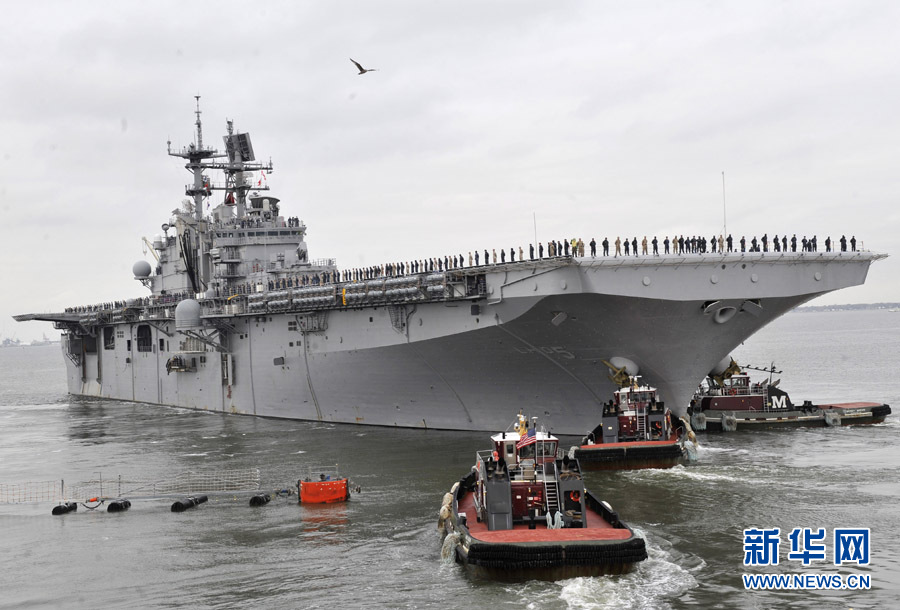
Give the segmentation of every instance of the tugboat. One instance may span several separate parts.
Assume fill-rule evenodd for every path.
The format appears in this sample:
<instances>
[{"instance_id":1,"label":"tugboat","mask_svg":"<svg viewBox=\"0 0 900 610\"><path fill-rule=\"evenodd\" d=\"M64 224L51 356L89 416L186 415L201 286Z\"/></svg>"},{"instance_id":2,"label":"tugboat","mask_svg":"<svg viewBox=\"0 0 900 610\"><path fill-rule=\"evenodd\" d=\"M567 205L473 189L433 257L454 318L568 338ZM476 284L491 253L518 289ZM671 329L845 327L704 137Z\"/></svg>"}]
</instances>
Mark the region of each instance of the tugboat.
<instances>
[{"instance_id":1,"label":"tugboat","mask_svg":"<svg viewBox=\"0 0 900 610\"><path fill-rule=\"evenodd\" d=\"M445 535L444 556L455 554L455 560L480 575L505 581L556 580L582 576L625 573L647 557L645 541L621 520L611 506L586 490L578 460L558 456L559 439L542 430L537 430L535 421L529 426L526 418L520 414L511 431L492 435L492 449L476 452L476 464L444 497L439 524Z\"/></svg>"},{"instance_id":2,"label":"tugboat","mask_svg":"<svg viewBox=\"0 0 900 610\"><path fill-rule=\"evenodd\" d=\"M668 468L679 464L686 455L683 441L685 437L685 424L679 420L674 420L671 412L662 401L658 401L657 389L641 382L639 377L629 376L625 385L614 392L614 398L604 404L601 423L583 438L580 446L572 447L569 455L577 460L585 470L612 470L654 468Z\"/></svg>"},{"instance_id":3,"label":"tugboat","mask_svg":"<svg viewBox=\"0 0 900 610\"><path fill-rule=\"evenodd\" d=\"M844 425L881 423L891 412L890 406L884 403L862 402L823 404L816 405L807 400L799 406L792 402L788 393L777 387L780 379L772 381L773 375L783 372L775 370L774 364L767 368L748 366L742 368L766 372L770 378L761 382L752 382L748 374L731 358L730 362L726 365L725 360L712 372L698 389L688 410L693 430L734 431L739 427L750 428L796 425L834 427Z\"/></svg>"},{"instance_id":4,"label":"tugboat","mask_svg":"<svg viewBox=\"0 0 900 610\"><path fill-rule=\"evenodd\" d=\"M297 481L298 494L298 502L302 504L346 502L350 499L350 484L348 478L340 476L338 465L321 467L309 467L306 477Z\"/></svg>"}]
</instances>

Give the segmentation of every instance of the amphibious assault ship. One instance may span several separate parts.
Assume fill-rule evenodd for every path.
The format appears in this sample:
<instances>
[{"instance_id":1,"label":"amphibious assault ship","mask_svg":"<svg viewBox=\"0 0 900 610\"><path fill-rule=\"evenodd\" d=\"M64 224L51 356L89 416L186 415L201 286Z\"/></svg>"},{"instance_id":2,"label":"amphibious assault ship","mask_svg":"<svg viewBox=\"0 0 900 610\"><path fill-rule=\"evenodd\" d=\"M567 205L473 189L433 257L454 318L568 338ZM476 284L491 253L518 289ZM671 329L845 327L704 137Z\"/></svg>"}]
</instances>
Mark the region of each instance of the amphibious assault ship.
<instances>
[{"instance_id":1,"label":"amphibious assault ship","mask_svg":"<svg viewBox=\"0 0 900 610\"><path fill-rule=\"evenodd\" d=\"M606 399L616 388L615 375L641 375L658 388L660 398L678 415L684 412L699 382L732 350L757 330L794 307L822 294L863 283L872 262L887 255L864 252L760 252L621 257L561 256L476 265L452 258L340 271L334 259L311 259L305 239L306 225L296 217L285 217L280 199L269 195L266 176L273 164L257 162L248 133L238 133L228 121L223 153L204 144L198 99L194 143L168 154L184 159L192 177L182 206L174 211L151 244L156 266L141 260L133 266L134 278L150 290L147 296L51 313L14 316L16 320L51 320L62 332L70 394L259 416L391 426L475 430L500 430L525 405L556 433L579 435L594 426Z\"/></svg>"}]
</instances>

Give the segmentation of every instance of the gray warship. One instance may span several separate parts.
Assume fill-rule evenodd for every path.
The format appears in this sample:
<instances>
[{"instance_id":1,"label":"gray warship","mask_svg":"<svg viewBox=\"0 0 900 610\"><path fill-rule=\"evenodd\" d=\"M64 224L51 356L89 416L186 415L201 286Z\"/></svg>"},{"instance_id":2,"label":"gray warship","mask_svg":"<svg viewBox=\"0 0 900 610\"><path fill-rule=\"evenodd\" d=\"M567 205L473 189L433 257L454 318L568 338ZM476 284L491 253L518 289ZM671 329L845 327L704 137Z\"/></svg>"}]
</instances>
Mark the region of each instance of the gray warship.
<instances>
[{"instance_id":1,"label":"gray warship","mask_svg":"<svg viewBox=\"0 0 900 610\"><path fill-rule=\"evenodd\" d=\"M193 143L168 154L185 160L192 178L183 201L150 244L156 265L143 260L133 265L134 278L151 292L147 296L47 313L18 315L15 320L50 320L61 333L70 394L274 418L389 426L469 430L501 430L521 408L536 414L557 434L580 434L594 426L603 405L616 391L615 375L640 375L657 386L660 398L677 414L684 413L698 384L732 350L760 328L800 304L831 291L864 283L871 263L887 255L869 252L766 252L617 257L560 256L476 265L451 258L339 271L334 259L311 259L305 238L307 226L297 217L284 217L281 200L268 194L266 173L273 173L272 162L257 162L249 136L227 122L223 153L204 144L198 98Z\"/></svg>"}]
</instances>

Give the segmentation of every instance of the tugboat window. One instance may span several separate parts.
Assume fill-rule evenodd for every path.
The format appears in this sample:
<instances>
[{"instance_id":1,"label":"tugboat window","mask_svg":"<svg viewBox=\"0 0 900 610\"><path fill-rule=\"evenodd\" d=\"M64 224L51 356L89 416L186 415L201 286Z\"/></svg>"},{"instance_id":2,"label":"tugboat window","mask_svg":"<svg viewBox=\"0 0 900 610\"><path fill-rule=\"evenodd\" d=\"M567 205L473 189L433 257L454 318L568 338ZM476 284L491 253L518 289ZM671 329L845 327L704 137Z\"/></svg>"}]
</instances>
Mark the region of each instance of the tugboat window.
<instances>
[{"instance_id":1,"label":"tugboat window","mask_svg":"<svg viewBox=\"0 0 900 610\"><path fill-rule=\"evenodd\" d=\"M152 352L152 337L150 325L140 325L137 329L137 352Z\"/></svg>"}]
</instances>

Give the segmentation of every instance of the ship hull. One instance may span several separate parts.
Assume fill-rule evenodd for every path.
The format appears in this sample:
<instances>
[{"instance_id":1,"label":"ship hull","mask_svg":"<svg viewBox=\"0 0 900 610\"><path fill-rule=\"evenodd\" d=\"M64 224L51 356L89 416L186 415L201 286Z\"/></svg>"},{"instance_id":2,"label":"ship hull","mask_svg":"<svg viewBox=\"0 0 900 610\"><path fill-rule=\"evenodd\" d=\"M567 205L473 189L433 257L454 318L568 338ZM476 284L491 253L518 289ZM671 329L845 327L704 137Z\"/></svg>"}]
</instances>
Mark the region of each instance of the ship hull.
<instances>
[{"instance_id":1,"label":"ship hull","mask_svg":"<svg viewBox=\"0 0 900 610\"><path fill-rule=\"evenodd\" d=\"M806 409L789 409L782 412L762 411L743 411L711 410L703 411L705 430L716 432L770 428L795 427L828 427L873 424L882 423L891 412L890 405L878 403L847 403L842 404L814 406Z\"/></svg>"},{"instance_id":2,"label":"ship hull","mask_svg":"<svg viewBox=\"0 0 900 610\"><path fill-rule=\"evenodd\" d=\"M873 256L723 256L623 260L603 259L484 267L487 291L479 298L333 309L317 312L318 325L297 324L310 312L221 313L214 318L222 332L222 350L186 352L173 316L111 324L117 338L108 350L98 332L95 350L84 348L67 362L69 391L73 394L268 417L388 426L473 430L500 430L522 407L538 414L555 433L579 435L593 426L615 388L604 361L620 356L636 364L676 415L683 414L698 384L719 361L760 328L796 306L828 291L863 283ZM187 359L189 370L167 371L167 363L175 352ZM149 324L149 340L137 351L139 326ZM71 357L73 349L67 340L62 349Z\"/></svg>"},{"instance_id":3,"label":"ship hull","mask_svg":"<svg viewBox=\"0 0 900 610\"><path fill-rule=\"evenodd\" d=\"M579 463L584 471L609 470L634 470L650 468L657 469L671 468L682 462L685 457L685 450L679 438L674 437L668 440L656 441L639 441L608 443L573 447L572 455Z\"/></svg>"}]
</instances>

